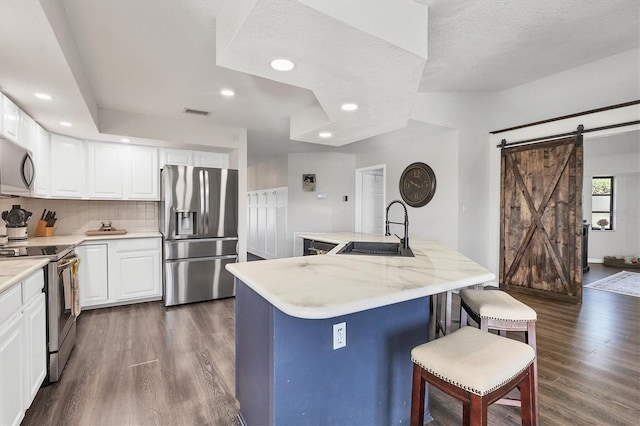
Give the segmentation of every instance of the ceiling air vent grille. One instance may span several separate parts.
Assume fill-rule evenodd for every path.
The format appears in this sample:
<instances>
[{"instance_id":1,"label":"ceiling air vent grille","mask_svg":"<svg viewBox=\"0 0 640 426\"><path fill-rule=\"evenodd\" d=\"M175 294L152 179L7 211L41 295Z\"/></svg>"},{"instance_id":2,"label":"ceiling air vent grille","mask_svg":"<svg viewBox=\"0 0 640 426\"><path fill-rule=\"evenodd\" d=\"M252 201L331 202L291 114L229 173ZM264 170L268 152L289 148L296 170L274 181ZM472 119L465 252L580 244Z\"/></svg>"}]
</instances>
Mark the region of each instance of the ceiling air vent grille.
<instances>
[{"instance_id":1,"label":"ceiling air vent grille","mask_svg":"<svg viewBox=\"0 0 640 426\"><path fill-rule=\"evenodd\" d=\"M210 111L206 111L188 108L184 108L183 113L188 114L203 116L207 116L211 115L211 112Z\"/></svg>"}]
</instances>

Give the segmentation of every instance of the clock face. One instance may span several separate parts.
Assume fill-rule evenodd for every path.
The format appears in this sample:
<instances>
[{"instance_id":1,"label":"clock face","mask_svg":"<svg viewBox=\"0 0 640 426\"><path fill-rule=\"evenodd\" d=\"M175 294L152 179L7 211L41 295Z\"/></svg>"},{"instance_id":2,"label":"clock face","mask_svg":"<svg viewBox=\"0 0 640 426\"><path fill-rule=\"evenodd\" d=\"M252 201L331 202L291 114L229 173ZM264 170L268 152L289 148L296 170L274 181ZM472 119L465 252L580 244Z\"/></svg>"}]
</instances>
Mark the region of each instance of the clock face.
<instances>
[{"instance_id":1,"label":"clock face","mask_svg":"<svg viewBox=\"0 0 640 426\"><path fill-rule=\"evenodd\" d=\"M427 204L434 197L436 186L436 178L432 169L424 163L418 162L410 165L405 169L401 176L399 184L400 193L403 200L409 205L413 207L421 207Z\"/></svg>"}]
</instances>

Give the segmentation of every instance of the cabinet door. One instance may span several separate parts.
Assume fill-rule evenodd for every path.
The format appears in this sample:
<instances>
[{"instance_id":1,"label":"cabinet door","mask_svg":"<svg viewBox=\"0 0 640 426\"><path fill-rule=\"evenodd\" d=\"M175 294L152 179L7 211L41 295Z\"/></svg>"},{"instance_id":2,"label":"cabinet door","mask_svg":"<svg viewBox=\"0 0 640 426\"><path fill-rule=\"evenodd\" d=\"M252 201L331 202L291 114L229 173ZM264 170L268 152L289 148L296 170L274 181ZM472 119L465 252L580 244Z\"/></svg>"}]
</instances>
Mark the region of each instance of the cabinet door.
<instances>
[{"instance_id":1,"label":"cabinet door","mask_svg":"<svg viewBox=\"0 0 640 426\"><path fill-rule=\"evenodd\" d=\"M276 218L277 211L277 207L274 205L268 205L266 208L266 227L265 231L266 237L266 246L265 251L269 259L277 257L277 216Z\"/></svg>"},{"instance_id":2,"label":"cabinet door","mask_svg":"<svg viewBox=\"0 0 640 426\"><path fill-rule=\"evenodd\" d=\"M19 117L20 129L18 133L18 144L29 150L33 152L35 147L36 131L36 124L34 120L28 115L22 111L19 111Z\"/></svg>"},{"instance_id":3,"label":"cabinet door","mask_svg":"<svg viewBox=\"0 0 640 426\"><path fill-rule=\"evenodd\" d=\"M90 245L82 245L76 248L76 252L80 258L79 276L80 290L80 302L82 308L93 307L103 305L109 302L108 279L108 255L107 244L92 244Z\"/></svg>"},{"instance_id":4,"label":"cabinet door","mask_svg":"<svg viewBox=\"0 0 640 426\"><path fill-rule=\"evenodd\" d=\"M121 166L124 159L123 156L125 148L118 144L106 143L86 142L87 156L87 196L91 199L122 199L123 177Z\"/></svg>"},{"instance_id":5,"label":"cabinet door","mask_svg":"<svg viewBox=\"0 0 640 426\"><path fill-rule=\"evenodd\" d=\"M219 168L228 168L228 154L195 151L193 154L193 162L194 166L206 167Z\"/></svg>"},{"instance_id":6,"label":"cabinet door","mask_svg":"<svg viewBox=\"0 0 640 426\"><path fill-rule=\"evenodd\" d=\"M4 324L0 324L0 425L19 425L25 413L23 401L24 393L23 389L24 383L24 341L22 333L23 328L22 313Z\"/></svg>"},{"instance_id":7,"label":"cabinet door","mask_svg":"<svg viewBox=\"0 0 640 426\"><path fill-rule=\"evenodd\" d=\"M29 408L39 389L43 382L47 372L46 367L47 352L46 345L46 313L45 294L41 292L26 305L23 311L25 359L26 363L25 373L24 402L23 406L25 410Z\"/></svg>"},{"instance_id":8,"label":"cabinet door","mask_svg":"<svg viewBox=\"0 0 640 426\"><path fill-rule=\"evenodd\" d=\"M129 155L127 179L127 189L124 197L128 199L151 200L159 200L159 179L158 152L156 148L137 146L131 146L129 149Z\"/></svg>"},{"instance_id":9,"label":"cabinet door","mask_svg":"<svg viewBox=\"0 0 640 426\"><path fill-rule=\"evenodd\" d=\"M36 136L34 149L35 175L35 179L33 187L33 195L39 197L46 197L50 196L51 187L50 184L50 134L40 126L36 125Z\"/></svg>"},{"instance_id":10,"label":"cabinet door","mask_svg":"<svg viewBox=\"0 0 640 426\"><path fill-rule=\"evenodd\" d=\"M160 167L162 167L166 164L188 166L193 166L191 151L187 150L175 149L161 149L161 155L162 157L160 163Z\"/></svg>"},{"instance_id":11,"label":"cabinet door","mask_svg":"<svg viewBox=\"0 0 640 426\"><path fill-rule=\"evenodd\" d=\"M51 134L51 194L53 197L72 198L83 198L85 190L85 162L84 143L82 140L55 134Z\"/></svg>"},{"instance_id":12,"label":"cabinet door","mask_svg":"<svg viewBox=\"0 0 640 426\"><path fill-rule=\"evenodd\" d=\"M118 301L124 301L140 299L158 298L162 296L161 275L161 246L159 237L149 239L119 240L110 245L111 250L110 254L109 275L110 288L114 290L114 299Z\"/></svg>"},{"instance_id":13,"label":"cabinet door","mask_svg":"<svg viewBox=\"0 0 640 426\"><path fill-rule=\"evenodd\" d=\"M276 258L282 258L287 257L287 206L278 206L276 210Z\"/></svg>"},{"instance_id":14,"label":"cabinet door","mask_svg":"<svg viewBox=\"0 0 640 426\"><path fill-rule=\"evenodd\" d=\"M2 98L3 108L2 121L3 123L2 128L4 136L13 141L18 143L18 138L20 115L20 110L17 105L12 102L9 98L3 95Z\"/></svg>"}]
</instances>

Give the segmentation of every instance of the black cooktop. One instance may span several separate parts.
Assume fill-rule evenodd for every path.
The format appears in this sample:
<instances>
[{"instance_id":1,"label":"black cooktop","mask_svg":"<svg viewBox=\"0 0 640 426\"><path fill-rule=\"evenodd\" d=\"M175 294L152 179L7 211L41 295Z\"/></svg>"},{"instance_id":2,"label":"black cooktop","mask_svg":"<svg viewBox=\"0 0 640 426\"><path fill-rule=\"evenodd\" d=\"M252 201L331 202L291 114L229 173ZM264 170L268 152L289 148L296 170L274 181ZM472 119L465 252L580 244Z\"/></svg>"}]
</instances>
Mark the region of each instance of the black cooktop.
<instances>
[{"instance_id":1,"label":"black cooktop","mask_svg":"<svg viewBox=\"0 0 640 426\"><path fill-rule=\"evenodd\" d=\"M0 257L4 258L27 257L46 257L58 259L70 252L73 247L71 244L65 244L61 245L26 246L14 246L0 247Z\"/></svg>"}]
</instances>

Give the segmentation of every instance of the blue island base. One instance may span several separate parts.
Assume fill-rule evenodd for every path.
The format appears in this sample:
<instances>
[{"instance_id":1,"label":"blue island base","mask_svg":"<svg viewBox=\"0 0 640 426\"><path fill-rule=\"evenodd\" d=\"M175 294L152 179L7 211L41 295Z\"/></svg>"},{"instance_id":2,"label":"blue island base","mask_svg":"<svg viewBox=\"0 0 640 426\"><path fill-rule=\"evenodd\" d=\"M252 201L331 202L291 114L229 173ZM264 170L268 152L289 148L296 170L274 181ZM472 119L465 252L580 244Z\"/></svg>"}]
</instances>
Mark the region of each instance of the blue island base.
<instances>
[{"instance_id":1,"label":"blue island base","mask_svg":"<svg viewBox=\"0 0 640 426\"><path fill-rule=\"evenodd\" d=\"M365 311L328 319L301 319L284 314L241 281L236 278L236 397L240 403L241 418L249 426L275 425L279 426L326 425L372 426L377 425L409 425L412 376L411 348L428 341L429 309L429 296ZM345 347L333 351L333 324L346 322L347 338Z\"/></svg>"}]
</instances>

